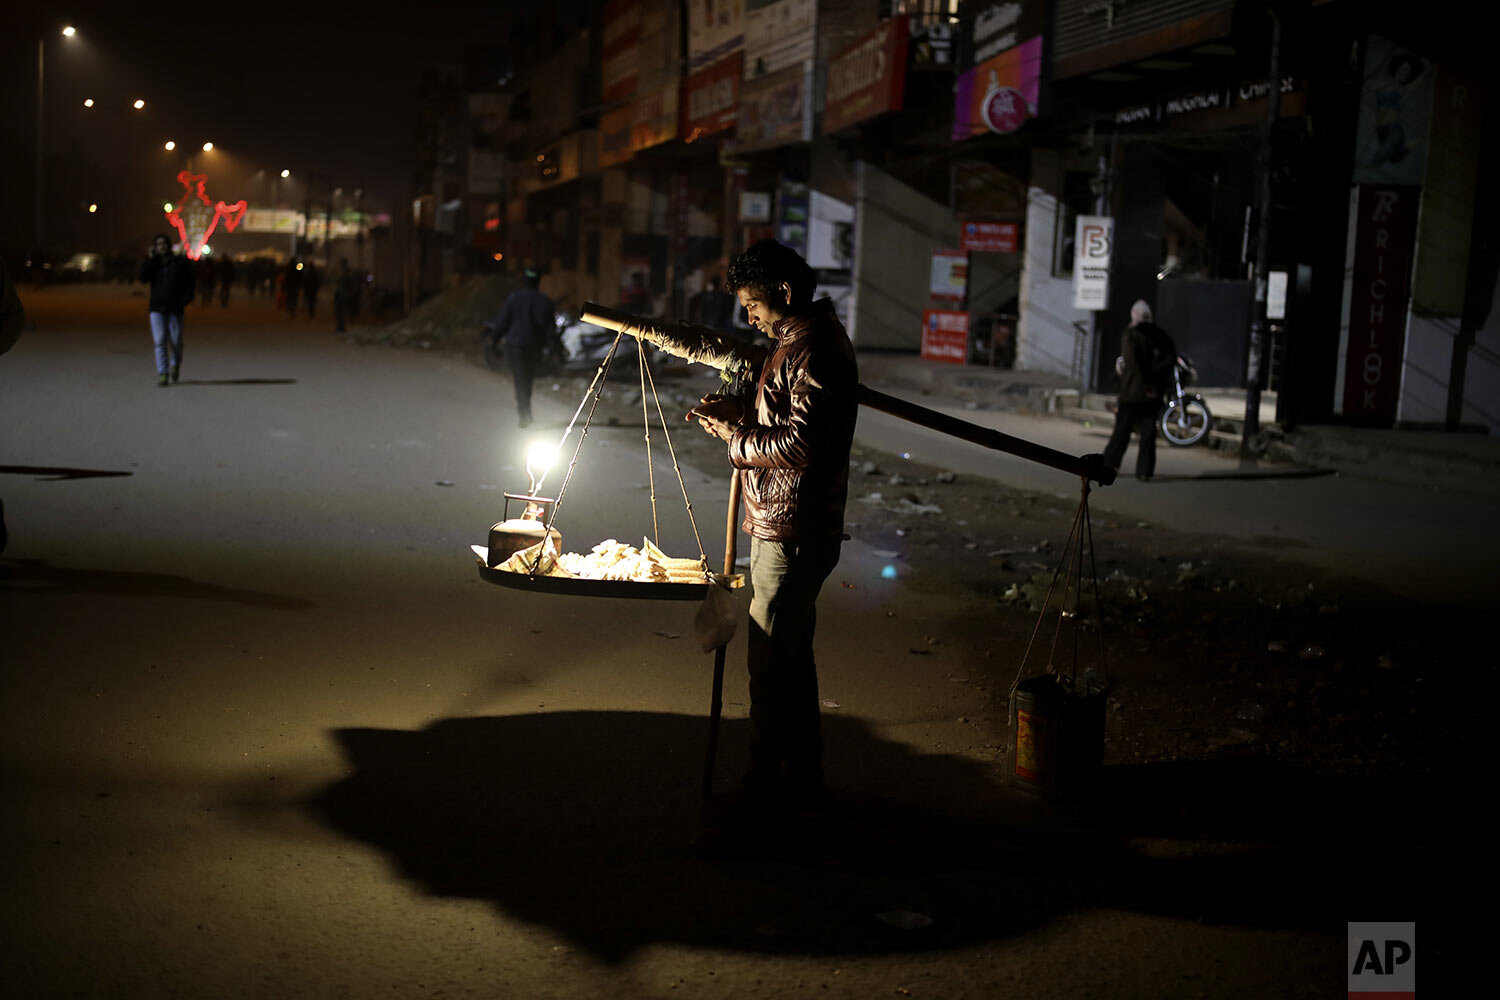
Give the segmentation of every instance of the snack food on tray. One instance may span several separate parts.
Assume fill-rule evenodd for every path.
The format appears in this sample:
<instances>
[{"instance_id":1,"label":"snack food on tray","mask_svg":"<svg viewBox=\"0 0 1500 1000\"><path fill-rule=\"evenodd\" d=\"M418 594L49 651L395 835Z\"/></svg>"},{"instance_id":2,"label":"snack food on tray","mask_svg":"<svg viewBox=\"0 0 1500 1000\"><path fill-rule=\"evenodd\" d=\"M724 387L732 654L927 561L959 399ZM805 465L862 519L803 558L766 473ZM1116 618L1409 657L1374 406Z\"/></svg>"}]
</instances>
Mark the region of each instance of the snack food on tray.
<instances>
[{"instance_id":1,"label":"snack food on tray","mask_svg":"<svg viewBox=\"0 0 1500 1000\"><path fill-rule=\"evenodd\" d=\"M701 583L706 581L704 565L701 559L669 557L648 539L643 539L643 546L639 549L611 538L596 545L588 555L573 553L557 553L555 545L549 541L540 566L535 570L538 575L556 576L598 580L613 580L652 583L680 582ZM512 554L498 569L524 574L531 574L542 543Z\"/></svg>"}]
</instances>

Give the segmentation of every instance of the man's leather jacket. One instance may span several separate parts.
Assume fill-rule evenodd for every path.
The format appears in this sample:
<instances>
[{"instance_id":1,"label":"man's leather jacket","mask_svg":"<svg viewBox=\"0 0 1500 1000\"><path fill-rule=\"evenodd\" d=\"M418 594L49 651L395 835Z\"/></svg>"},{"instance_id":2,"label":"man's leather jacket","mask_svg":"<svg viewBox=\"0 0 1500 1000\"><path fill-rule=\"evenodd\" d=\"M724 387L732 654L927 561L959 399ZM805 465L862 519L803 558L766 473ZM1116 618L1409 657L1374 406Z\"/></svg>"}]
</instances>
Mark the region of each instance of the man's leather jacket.
<instances>
[{"instance_id":1,"label":"man's leather jacket","mask_svg":"<svg viewBox=\"0 0 1500 1000\"><path fill-rule=\"evenodd\" d=\"M842 537L850 457L857 409L858 372L853 348L828 299L814 302L806 312L780 320L773 328L773 350L690 325L645 324L636 332L667 352L738 375L755 376L754 391L744 397L745 411L727 449L730 461L741 473L746 513L742 527L754 538L783 542Z\"/></svg>"}]
</instances>

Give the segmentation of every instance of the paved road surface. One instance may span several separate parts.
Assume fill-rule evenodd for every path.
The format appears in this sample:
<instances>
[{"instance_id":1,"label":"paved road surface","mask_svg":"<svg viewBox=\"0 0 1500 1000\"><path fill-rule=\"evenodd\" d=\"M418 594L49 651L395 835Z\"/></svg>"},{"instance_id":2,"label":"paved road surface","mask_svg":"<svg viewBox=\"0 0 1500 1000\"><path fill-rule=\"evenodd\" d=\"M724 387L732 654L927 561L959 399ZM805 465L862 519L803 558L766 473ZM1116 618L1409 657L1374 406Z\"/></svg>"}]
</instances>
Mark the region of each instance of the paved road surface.
<instances>
[{"instance_id":1,"label":"paved road surface","mask_svg":"<svg viewBox=\"0 0 1500 1000\"><path fill-rule=\"evenodd\" d=\"M1272 856L1144 829L1128 850L1077 845L1055 815L998 786L988 694L970 680L979 650L907 655L955 614L983 614L982 601L880 581L876 556L853 543L823 611L821 669L831 776L851 805L852 825L811 862L699 859L691 855L709 663L691 644L691 604L538 598L480 583L466 550L500 514L500 492L525 486L508 381L457 359L345 344L319 325L272 317L258 303L190 313L182 385L156 388L141 299L51 291L26 298L42 325L0 362L0 485L13 537L0 565L5 806L1 819L9 986L16 996L181 997L1152 996L1323 996L1339 990L1345 920L1359 915L1360 878L1309 873ZM1337 481L1126 483L1104 501L1122 510L1315 546L1345 514L1304 529L1275 519L1242 523L1294 490L1339 490ZM639 538L649 516L637 431L600 428L570 493L579 536ZM720 787L744 760L742 637L731 646ZM686 470L698 511L724 509L723 469ZM941 462L948 453L866 418L861 436ZM670 551L696 550L679 512L662 534ZM542 393L542 423L562 420L574 402ZM1228 505L1239 489L1259 497L1227 519L1197 498ZM721 514L702 525L709 554L720 551ZM1206 468L1195 456L1170 456L1163 472ZM1349 506L1354 492L1295 502ZM1046 425L1008 425L1019 433L1054 434Z\"/></svg>"}]
</instances>

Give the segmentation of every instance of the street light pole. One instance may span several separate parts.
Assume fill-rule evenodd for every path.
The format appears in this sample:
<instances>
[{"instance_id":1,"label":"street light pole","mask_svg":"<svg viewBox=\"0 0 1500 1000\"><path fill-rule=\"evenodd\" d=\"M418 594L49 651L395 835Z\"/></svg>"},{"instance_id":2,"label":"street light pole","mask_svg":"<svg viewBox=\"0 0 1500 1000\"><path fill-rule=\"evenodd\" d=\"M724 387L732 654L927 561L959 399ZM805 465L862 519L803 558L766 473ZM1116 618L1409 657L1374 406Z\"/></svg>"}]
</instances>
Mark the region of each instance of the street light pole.
<instances>
[{"instance_id":1,"label":"street light pole","mask_svg":"<svg viewBox=\"0 0 1500 1000\"><path fill-rule=\"evenodd\" d=\"M44 217L43 203L44 179L44 37L39 37L37 47L37 80L36 167L35 190L36 195L35 214L35 240L37 253L42 253Z\"/></svg>"},{"instance_id":2,"label":"street light pole","mask_svg":"<svg viewBox=\"0 0 1500 1000\"><path fill-rule=\"evenodd\" d=\"M1281 21L1275 9L1268 9L1271 20L1270 59L1267 101L1267 125L1258 156L1260 171L1258 201L1258 218L1253 283L1254 295L1248 347L1245 406L1240 453L1242 457L1255 457L1265 451L1259 420L1262 368L1265 344L1269 247L1273 202L1273 146L1279 113Z\"/></svg>"}]
</instances>

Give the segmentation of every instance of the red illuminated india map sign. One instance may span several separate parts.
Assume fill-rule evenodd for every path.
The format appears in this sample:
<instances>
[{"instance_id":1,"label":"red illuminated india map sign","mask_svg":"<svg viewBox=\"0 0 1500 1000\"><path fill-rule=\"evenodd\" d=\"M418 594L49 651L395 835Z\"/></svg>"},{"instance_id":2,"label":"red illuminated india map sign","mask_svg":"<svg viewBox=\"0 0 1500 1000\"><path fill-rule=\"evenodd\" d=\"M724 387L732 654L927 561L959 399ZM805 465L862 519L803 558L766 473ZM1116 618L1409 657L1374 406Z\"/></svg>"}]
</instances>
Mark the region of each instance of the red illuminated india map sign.
<instances>
[{"instance_id":1,"label":"red illuminated india map sign","mask_svg":"<svg viewBox=\"0 0 1500 1000\"><path fill-rule=\"evenodd\" d=\"M206 175L192 173L185 170L178 174L177 179L185 188L178 202L166 215L167 221L177 230L186 255L193 260L198 260L220 221L224 223L226 231L233 232L249 206L243 199L230 206L222 201L212 202L205 192Z\"/></svg>"},{"instance_id":2,"label":"red illuminated india map sign","mask_svg":"<svg viewBox=\"0 0 1500 1000\"><path fill-rule=\"evenodd\" d=\"M959 311L930 309L924 311L921 347L921 356L925 359L948 363L965 364L968 351L968 313Z\"/></svg>"}]
</instances>

